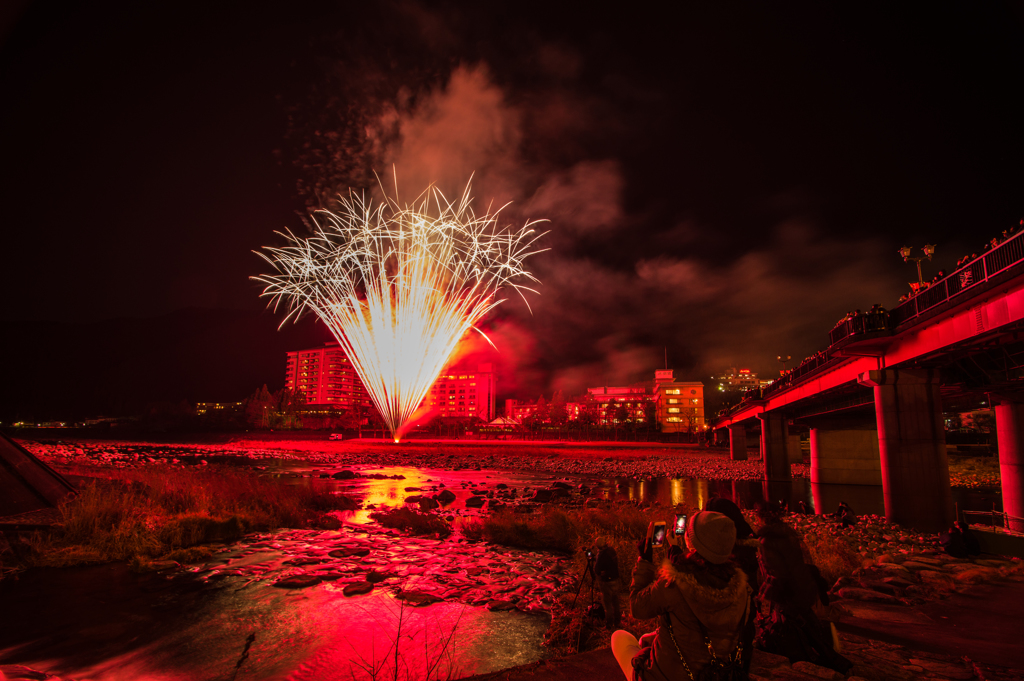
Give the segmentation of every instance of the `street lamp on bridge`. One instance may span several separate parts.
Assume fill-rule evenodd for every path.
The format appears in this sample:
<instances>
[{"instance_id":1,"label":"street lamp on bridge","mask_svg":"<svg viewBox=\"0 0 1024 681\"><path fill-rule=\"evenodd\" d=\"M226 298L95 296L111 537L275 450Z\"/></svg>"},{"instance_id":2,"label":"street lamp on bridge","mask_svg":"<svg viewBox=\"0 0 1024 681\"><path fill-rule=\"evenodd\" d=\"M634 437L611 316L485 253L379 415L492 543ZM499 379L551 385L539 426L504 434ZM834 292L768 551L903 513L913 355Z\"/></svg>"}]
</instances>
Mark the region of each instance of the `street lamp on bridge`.
<instances>
[{"instance_id":1,"label":"street lamp on bridge","mask_svg":"<svg viewBox=\"0 0 1024 681\"><path fill-rule=\"evenodd\" d=\"M917 271L919 280L916 287L915 292L920 291L924 286L921 264L921 260L926 260L931 261L933 254L934 256L936 246L934 244L926 245L921 248L925 256L915 257L911 257L912 247L903 246L898 252L903 258L905 262L914 261L917 266ZM911 284L912 289L915 286Z\"/></svg>"}]
</instances>

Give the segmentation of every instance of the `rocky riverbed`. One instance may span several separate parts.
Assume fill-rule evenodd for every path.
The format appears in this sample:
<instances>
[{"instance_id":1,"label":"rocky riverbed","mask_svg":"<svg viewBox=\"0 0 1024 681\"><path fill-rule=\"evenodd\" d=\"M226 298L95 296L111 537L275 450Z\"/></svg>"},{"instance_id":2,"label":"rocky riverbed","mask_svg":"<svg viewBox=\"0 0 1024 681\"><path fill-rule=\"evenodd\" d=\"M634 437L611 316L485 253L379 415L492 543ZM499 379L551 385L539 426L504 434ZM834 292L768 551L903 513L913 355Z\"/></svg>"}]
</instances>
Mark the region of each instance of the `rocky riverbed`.
<instances>
[{"instance_id":1,"label":"rocky riverbed","mask_svg":"<svg viewBox=\"0 0 1024 681\"><path fill-rule=\"evenodd\" d=\"M622 477L667 477L736 480L760 480L763 470L759 460L731 461L726 450L687 445L669 445L638 443L473 443L413 442L399 444L361 440L339 441L262 441L254 439L220 444L162 444L100 440L65 442L57 440L22 441L24 446L41 458L60 465L105 465L119 467L157 465L202 465L217 460L233 459L258 465L265 460L288 460L339 466L353 465L385 467L394 466L459 470L489 468L516 471L531 471L570 476L579 475ZM806 464L792 464L794 477L806 477Z\"/></svg>"}]
</instances>

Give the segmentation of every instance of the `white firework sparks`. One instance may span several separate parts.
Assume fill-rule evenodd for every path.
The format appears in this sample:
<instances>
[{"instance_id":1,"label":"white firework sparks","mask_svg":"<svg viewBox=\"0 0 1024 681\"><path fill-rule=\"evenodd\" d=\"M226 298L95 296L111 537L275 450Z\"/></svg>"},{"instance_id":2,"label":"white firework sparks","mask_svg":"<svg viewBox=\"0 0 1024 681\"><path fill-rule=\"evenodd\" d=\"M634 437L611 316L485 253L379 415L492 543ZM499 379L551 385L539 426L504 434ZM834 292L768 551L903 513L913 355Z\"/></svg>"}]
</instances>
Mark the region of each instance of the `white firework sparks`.
<instances>
[{"instance_id":1,"label":"white firework sparks","mask_svg":"<svg viewBox=\"0 0 1024 681\"><path fill-rule=\"evenodd\" d=\"M353 364L396 442L465 334L489 311L499 304L498 291L507 286L521 294L534 290L518 282L538 281L522 266L540 235L533 228L539 221L529 221L519 230L498 227L499 210L479 217L473 213L468 185L459 202L450 202L433 186L423 193L414 205L402 207L390 199L376 205L354 192L342 200L339 212L319 211L313 216L314 234L306 238L279 232L289 245L258 252L276 272L253 278L266 285L262 295L271 298L275 309L284 302L290 310L281 325L307 311L315 313L329 328Z\"/></svg>"}]
</instances>

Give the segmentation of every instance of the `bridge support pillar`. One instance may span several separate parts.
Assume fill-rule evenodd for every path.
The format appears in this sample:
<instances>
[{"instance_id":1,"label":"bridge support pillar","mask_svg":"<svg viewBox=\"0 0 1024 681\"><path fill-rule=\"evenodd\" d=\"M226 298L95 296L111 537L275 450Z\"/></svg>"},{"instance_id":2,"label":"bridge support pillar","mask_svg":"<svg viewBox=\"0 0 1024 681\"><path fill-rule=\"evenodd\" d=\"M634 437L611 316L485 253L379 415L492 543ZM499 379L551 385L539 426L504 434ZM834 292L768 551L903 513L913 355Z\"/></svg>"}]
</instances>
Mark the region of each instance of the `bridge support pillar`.
<instances>
[{"instance_id":1,"label":"bridge support pillar","mask_svg":"<svg viewBox=\"0 0 1024 681\"><path fill-rule=\"evenodd\" d=\"M1004 513L1024 519L1024 404L1007 401L995 405L996 422L1003 506ZM1010 520L1008 524L1010 529L1017 531L1024 531L1024 520Z\"/></svg>"},{"instance_id":2,"label":"bridge support pillar","mask_svg":"<svg viewBox=\"0 0 1024 681\"><path fill-rule=\"evenodd\" d=\"M790 464L803 462L803 455L801 443L801 433L797 430L789 429L788 434L788 441L787 446L788 460Z\"/></svg>"},{"instance_id":3,"label":"bridge support pillar","mask_svg":"<svg viewBox=\"0 0 1024 681\"><path fill-rule=\"evenodd\" d=\"M823 426L815 426L810 429L811 463L810 468L811 483L820 484L870 485L877 486L882 485L878 435L874 424L867 424L858 428L845 423L842 427L834 428Z\"/></svg>"},{"instance_id":4,"label":"bridge support pillar","mask_svg":"<svg viewBox=\"0 0 1024 681\"><path fill-rule=\"evenodd\" d=\"M788 419L780 412L765 412L756 416L761 422L761 447L764 466L764 480L788 480L792 478L788 451L790 443L788 432Z\"/></svg>"},{"instance_id":5,"label":"bridge support pillar","mask_svg":"<svg viewBox=\"0 0 1024 681\"><path fill-rule=\"evenodd\" d=\"M954 519L938 380L934 372L923 370L900 370L887 369L866 372L860 375L858 383L873 388L885 509L888 521L925 531L941 531L951 526Z\"/></svg>"},{"instance_id":6,"label":"bridge support pillar","mask_svg":"<svg viewBox=\"0 0 1024 681\"><path fill-rule=\"evenodd\" d=\"M730 451L731 459L737 461L747 460L748 456L747 452L746 427L743 423L733 423L728 426L730 445Z\"/></svg>"}]
</instances>

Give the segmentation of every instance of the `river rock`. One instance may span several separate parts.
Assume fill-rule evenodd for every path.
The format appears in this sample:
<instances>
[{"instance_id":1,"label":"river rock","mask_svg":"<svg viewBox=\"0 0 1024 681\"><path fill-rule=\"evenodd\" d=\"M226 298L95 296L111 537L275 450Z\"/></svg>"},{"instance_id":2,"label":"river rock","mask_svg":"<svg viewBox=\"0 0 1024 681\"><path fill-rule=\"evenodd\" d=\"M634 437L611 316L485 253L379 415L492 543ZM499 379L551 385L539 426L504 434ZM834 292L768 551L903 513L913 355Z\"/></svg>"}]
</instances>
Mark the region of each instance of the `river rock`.
<instances>
[{"instance_id":1,"label":"river rock","mask_svg":"<svg viewBox=\"0 0 1024 681\"><path fill-rule=\"evenodd\" d=\"M532 499L535 502L541 503L545 503L551 501L552 495L552 489L537 489Z\"/></svg>"},{"instance_id":2,"label":"river rock","mask_svg":"<svg viewBox=\"0 0 1024 681\"><path fill-rule=\"evenodd\" d=\"M441 597L430 593L412 590L403 590L396 595L396 598L405 602L414 607L424 607L443 600Z\"/></svg>"},{"instance_id":3,"label":"river rock","mask_svg":"<svg viewBox=\"0 0 1024 681\"><path fill-rule=\"evenodd\" d=\"M428 511L433 510L439 508L440 505L436 499L429 497L423 497L418 501L421 511Z\"/></svg>"},{"instance_id":4,"label":"river rock","mask_svg":"<svg viewBox=\"0 0 1024 681\"><path fill-rule=\"evenodd\" d=\"M952 588L955 583L954 577L946 573L933 570L919 570L918 575L924 583L934 587L945 588Z\"/></svg>"},{"instance_id":5,"label":"river rock","mask_svg":"<svg viewBox=\"0 0 1024 681\"><path fill-rule=\"evenodd\" d=\"M957 582L966 583L978 583L985 582L1000 576L999 572L996 568L980 567L975 567L965 570L958 572L955 577Z\"/></svg>"},{"instance_id":6,"label":"river rock","mask_svg":"<svg viewBox=\"0 0 1024 681\"><path fill-rule=\"evenodd\" d=\"M333 550L327 553L329 556L338 558L364 557L369 555L370 549L366 548L351 547L347 548L342 548Z\"/></svg>"},{"instance_id":7,"label":"river rock","mask_svg":"<svg viewBox=\"0 0 1024 681\"><path fill-rule=\"evenodd\" d=\"M456 495L449 490L445 489L438 493L435 497L439 503L444 504L448 504L456 500Z\"/></svg>"},{"instance_id":8,"label":"river rock","mask_svg":"<svg viewBox=\"0 0 1024 681\"><path fill-rule=\"evenodd\" d=\"M466 508L480 508L484 506L485 500L484 498L476 496L466 499Z\"/></svg>"},{"instance_id":9,"label":"river rock","mask_svg":"<svg viewBox=\"0 0 1024 681\"><path fill-rule=\"evenodd\" d=\"M791 668L796 671L818 678L828 681L838 681L844 678L844 675L832 669L814 664L808 661L799 661L793 663Z\"/></svg>"},{"instance_id":10,"label":"river rock","mask_svg":"<svg viewBox=\"0 0 1024 681\"><path fill-rule=\"evenodd\" d=\"M321 576L310 574L303 574L299 575L295 575L283 578L273 583L274 587L291 589L298 588L302 588L314 586L322 581Z\"/></svg>"},{"instance_id":11,"label":"river rock","mask_svg":"<svg viewBox=\"0 0 1024 681\"><path fill-rule=\"evenodd\" d=\"M839 597L845 599L851 599L869 602L886 603L899 603L900 600L891 595L878 592L871 589L850 587L843 587L838 592Z\"/></svg>"},{"instance_id":12,"label":"river rock","mask_svg":"<svg viewBox=\"0 0 1024 681\"><path fill-rule=\"evenodd\" d=\"M349 480L358 477L354 471L346 469L338 472L332 475L332 479L345 480Z\"/></svg>"},{"instance_id":13,"label":"river rock","mask_svg":"<svg viewBox=\"0 0 1024 681\"><path fill-rule=\"evenodd\" d=\"M362 581L360 582L354 582L347 585L343 588L343 594L346 596L352 596L370 593L374 588L374 584L368 581Z\"/></svg>"},{"instance_id":14,"label":"river rock","mask_svg":"<svg viewBox=\"0 0 1024 681\"><path fill-rule=\"evenodd\" d=\"M394 576L393 574L385 572L377 572L375 569L366 575L366 581L370 583L375 584L380 583Z\"/></svg>"}]
</instances>

